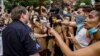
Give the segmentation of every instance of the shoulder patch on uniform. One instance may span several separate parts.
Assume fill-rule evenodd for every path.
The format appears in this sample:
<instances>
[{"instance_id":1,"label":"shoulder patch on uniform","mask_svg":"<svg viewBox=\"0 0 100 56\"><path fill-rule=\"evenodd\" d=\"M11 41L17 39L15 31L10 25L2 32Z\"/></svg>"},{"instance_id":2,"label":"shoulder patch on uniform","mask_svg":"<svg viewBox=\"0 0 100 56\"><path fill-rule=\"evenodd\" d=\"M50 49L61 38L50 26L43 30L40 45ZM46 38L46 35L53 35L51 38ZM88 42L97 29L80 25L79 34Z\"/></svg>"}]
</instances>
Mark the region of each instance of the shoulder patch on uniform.
<instances>
[{"instance_id":1,"label":"shoulder patch on uniform","mask_svg":"<svg viewBox=\"0 0 100 56\"><path fill-rule=\"evenodd\" d=\"M36 39L33 32L30 32L29 35L33 40L37 40Z\"/></svg>"}]
</instances>

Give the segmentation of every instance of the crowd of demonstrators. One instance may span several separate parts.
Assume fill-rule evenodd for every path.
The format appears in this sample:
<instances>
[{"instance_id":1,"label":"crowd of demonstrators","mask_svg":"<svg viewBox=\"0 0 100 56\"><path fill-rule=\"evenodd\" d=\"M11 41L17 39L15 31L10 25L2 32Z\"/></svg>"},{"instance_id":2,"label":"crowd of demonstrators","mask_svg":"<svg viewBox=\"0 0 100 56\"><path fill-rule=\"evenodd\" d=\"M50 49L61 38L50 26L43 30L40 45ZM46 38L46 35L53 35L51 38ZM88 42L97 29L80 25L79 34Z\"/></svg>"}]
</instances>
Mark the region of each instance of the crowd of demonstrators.
<instances>
[{"instance_id":1,"label":"crowd of demonstrators","mask_svg":"<svg viewBox=\"0 0 100 56\"><path fill-rule=\"evenodd\" d=\"M76 22L77 29L78 31L78 27L80 30L78 32L76 30L76 38L75 36L76 40L75 41L74 36L71 32L69 32L71 40L73 41L74 45L77 45L79 43L81 48L77 50L73 51L69 48L69 46L65 44L63 40L62 40L60 35L57 33L59 32L57 32L52 28L49 30L51 34L52 34L56 37L55 38L59 44L60 47L64 55L65 54L67 56L99 56L100 54L99 55L100 50L99 45L100 42L99 41L100 37L99 39L100 34L99 36L100 32L99 33L100 28L99 30L100 22L100 12L99 7L100 9L100 3L98 3L98 6L97 4L93 10L91 10L87 11L87 9L85 13L87 14L85 15L84 14L84 11L81 11L81 14L79 11L84 9L80 8L82 9L78 10L78 14L79 12L81 16L80 18L81 18L80 22L81 21L84 15L85 16L85 18L83 19L84 21L79 24L83 23L82 24L84 25L78 25L77 24L77 18L75 22ZM67 26L73 23L69 22L69 24L67 20L65 24L67 24ZM82 26L84 26L85 29L83 29L83 27ZM81 30L80 28L81 27L82 27ZM89 39L86 38L89 37ZM80 36L77 36L78 35ZM85 48L82 48L83 47Z\"/></svg>"},{"instance_id":2,"label":"crowd of demonstrators","mask_svg":"<svg viewBox=\"0 0 100 56\"><path fill-rule=\"evenodd\" d=\"M98 56L100 55L99 52L100 52L99 47L100 46L99 43L100 38L99 34L100 18L100 3L96 3L94 7L90 5L84 5L80 6L77 8L76 9L72 8L73 7L69 5L65 5L61 14L60 11L61 13L61 9L59 9L59 7L54 6L50 8L49 9L44 6L41 6L41 14L40 11L40 7L38 7L34 8L33 6L29 6L25 7L21 6L14 7L11 12L7 11L6 11L3 13L0 12L0 55L7 56Z\"/></svg>"}]
</instances>

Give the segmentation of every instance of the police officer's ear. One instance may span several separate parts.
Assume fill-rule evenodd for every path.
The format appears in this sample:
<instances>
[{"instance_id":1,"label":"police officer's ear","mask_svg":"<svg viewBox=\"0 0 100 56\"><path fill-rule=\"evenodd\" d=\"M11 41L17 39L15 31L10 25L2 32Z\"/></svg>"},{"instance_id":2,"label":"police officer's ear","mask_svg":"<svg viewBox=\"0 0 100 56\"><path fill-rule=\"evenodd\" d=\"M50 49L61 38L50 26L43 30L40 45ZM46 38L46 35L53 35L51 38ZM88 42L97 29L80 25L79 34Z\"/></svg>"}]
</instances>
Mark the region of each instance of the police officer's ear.
<instances>
[{"instance_id":1,"label":"police officer's ear","mask_svg":"<svg viewBox=\"0 0 100 56\"><path fill-rule=\"evenodd\" d=\"M27 13L22 13L21 16L22 19L28 19L29 17L28 11L25 12Z\"/></svg>"},{"instance_id":2,"label":"police officer's ear","mask_svg":"<svg viewBox=\"0 0 100 56\"><path fill-rule=\"evenodd\" d=\"M25 14L23 12L20 17L20 18L24 19L25 18Z\"/></svg>"}]
</instances>

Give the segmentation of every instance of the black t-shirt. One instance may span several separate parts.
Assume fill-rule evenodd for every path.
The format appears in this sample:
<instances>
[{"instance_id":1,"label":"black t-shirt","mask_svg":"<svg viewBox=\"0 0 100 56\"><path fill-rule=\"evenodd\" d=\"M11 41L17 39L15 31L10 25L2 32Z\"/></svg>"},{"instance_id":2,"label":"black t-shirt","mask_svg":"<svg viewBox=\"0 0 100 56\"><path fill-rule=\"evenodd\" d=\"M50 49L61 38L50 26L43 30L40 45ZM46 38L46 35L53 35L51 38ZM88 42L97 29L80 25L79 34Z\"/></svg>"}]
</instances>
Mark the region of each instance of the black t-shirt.
<instances>
[{"instance_id":1,"label":"black t-shirt","mask_svg":"<svg viewBox=\"0 0 100 56\"><path fill-rule=\"evenodd\" d=\"M3 39L3 56L28 56L36 53L39 52L40 48L40 46L37 41L33 34L31 29L26 25L21 22L22 21L17 20L15 21L14 21L5 28L2 35Z\"/></svg>"}]
</instances>

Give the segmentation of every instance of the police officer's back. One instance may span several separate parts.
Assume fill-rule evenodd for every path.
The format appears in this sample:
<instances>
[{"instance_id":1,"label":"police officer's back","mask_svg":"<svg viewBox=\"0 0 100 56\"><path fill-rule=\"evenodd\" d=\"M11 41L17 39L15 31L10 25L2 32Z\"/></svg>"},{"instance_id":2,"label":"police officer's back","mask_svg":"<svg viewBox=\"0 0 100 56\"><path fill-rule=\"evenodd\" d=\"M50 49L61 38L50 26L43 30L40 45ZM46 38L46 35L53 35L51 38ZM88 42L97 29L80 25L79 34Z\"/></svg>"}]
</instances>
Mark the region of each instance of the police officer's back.
<instances>
[{"instance_id":1,"label":"police officer's back","mask_svg":"<svg viewBox=\"0 0 100 56\"><path fill-rule=\"evenodd\" d=\"M12 11L11 16L13 20L13 22L7 26L4 30L2 35L3 39L3 47L4 53L3 51L3 56L27 56L35 54L37 56L38 56L37 52L39 52L40 47L37 42L32 32L32 31L26 24L28 21L28 14L27 10L23 7L22 6L19 6L15 7Z\"/></svg>"}]
</instances>

